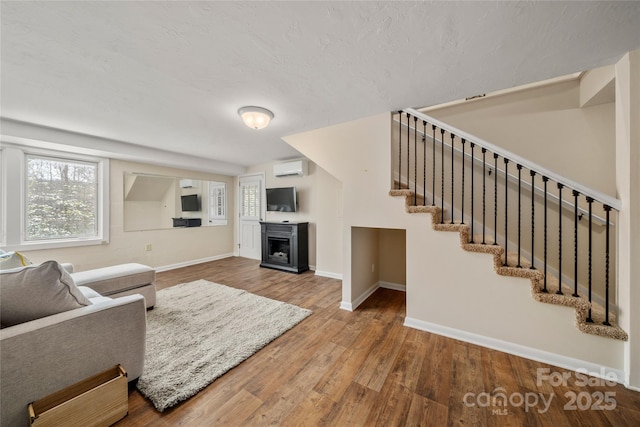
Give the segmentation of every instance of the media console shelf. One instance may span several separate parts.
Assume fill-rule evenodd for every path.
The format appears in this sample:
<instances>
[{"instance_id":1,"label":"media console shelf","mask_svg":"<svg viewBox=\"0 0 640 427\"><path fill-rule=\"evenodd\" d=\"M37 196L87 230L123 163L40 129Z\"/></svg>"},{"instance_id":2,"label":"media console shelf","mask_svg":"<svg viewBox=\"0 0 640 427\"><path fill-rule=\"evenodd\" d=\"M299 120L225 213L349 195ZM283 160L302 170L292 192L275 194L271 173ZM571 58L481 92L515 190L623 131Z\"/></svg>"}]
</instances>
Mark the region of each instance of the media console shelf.
<instances>
[{"instance_id":1,"label":"media console shelf","mask_svg":"<svg viewBox=\"0 0 640 427\"><path fill-rule=\"evenodd\" d=\"M197 227L201 226L201 219L199 218L172 218L173 222L173 227Z\"/></svg>"},{"instance_id":2,"label":"media console shelf","mask_svg":"<svg viewBox=\"0 0 640 427\"><path fill-rule=\"evenodd\" d=\"M261 267L277 269L296 273L300 273L309 270L308 259L308 222L260 222L261 226L262 258Z\"/></svg>"}]
</instances>

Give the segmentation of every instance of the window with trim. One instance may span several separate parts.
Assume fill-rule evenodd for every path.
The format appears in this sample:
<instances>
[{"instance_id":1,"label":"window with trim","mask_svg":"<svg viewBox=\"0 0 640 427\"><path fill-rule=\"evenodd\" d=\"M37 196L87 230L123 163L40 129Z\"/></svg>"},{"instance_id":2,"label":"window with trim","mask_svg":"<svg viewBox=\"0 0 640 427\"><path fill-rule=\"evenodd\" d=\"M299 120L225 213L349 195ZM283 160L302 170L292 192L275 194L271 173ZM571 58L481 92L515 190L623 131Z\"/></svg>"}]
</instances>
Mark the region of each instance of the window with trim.
<instances>
[{"instance_id":1,"label":"window with trim","mask_svg":"<svg viewBox=\"0 0 640 427\"><path fill-rule=\"evenodd\" d=\"M5 204L2 208L2 213L5 220L5 239L2 244L8 248L25 250L96 244L108 242L108 159L83 156L75 154L8 145L3 150L3 164L2 179L5 183Z\"/></svg>"},{"instance_id":2,"label":"window with trim","mask_svg":"<svg viewBox=\"0 0 640 427\"><path fill-rule=\"evenodd\" d=\"M209 223L213 225L227 225L226 189L226 184L218 182L209 182L209 207L208 211L209 215Z\"/></svg>"},{"instance_id":3,"label":"window with trim","mask_svg":"<svg viewBox=\"0 0 640 427\"><path fill-rule=\"evenodd\" d=\"M98 163L31 155L26 155L25 226L25 241L32 241L75 238L89 238L98 236Z\"/></svg>"}]
</instances>

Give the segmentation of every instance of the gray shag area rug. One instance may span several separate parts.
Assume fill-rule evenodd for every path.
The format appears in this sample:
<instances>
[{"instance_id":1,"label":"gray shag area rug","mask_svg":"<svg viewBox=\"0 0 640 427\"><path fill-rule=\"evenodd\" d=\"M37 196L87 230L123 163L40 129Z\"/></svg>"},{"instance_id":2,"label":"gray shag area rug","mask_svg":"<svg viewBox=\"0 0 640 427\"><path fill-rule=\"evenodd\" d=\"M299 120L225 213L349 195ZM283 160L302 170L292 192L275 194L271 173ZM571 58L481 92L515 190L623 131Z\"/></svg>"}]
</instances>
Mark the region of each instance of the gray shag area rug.
<instances>
[{"instance_id":1,"label":"gray shag area rug","mask_svg":"<svg viewBox=\"0 0 640 427\"><path fill-rule=\"evenodd\" d=\"M233 368L310 315L311 311L293 305L252 294L248 292L203 280L174 286L158 291L155 308L147 313L147 333L145 367L137 385L140 392L151 400L157 410L162 411L191 397L228 371Z\"/></svg>"}]
</instances>

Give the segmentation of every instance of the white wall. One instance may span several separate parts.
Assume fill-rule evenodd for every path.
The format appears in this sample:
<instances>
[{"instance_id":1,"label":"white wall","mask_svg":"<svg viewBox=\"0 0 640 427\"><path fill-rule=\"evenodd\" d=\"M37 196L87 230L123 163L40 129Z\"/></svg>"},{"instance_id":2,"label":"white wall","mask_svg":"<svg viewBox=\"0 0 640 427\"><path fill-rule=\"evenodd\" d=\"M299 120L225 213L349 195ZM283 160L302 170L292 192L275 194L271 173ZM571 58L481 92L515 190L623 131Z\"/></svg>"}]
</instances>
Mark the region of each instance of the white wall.
<instances>
[{"instance_id":1,"label":"white wall","mask_svg":"<svg viewBox=\"0 0 640 427\"><path fill-rule=\"evenodd\" d=\"M110 242L102 245L42 250L24 252L33 262L41 262L52 259L73 263L77 271L107 266L120 263L137 262L155 267L173 266L195 261L227 256L233 253L235 208L231 202L234 197L233 177L125 161L111 160L110 165ZM224 226L198 227L140 231L124 231L124 172L132 172L226 182L228 194L228 224ZM152 251L146 251L146 244L152 245Z\"/></svg>"},{"instance_id":2,"label":"white wall","mask_svg":"<svg viewBox=\"0 0 640 427\"><path fill-rule=\"evenodd\" d=\"M625 347L625 368L628 383L640 392L640 265L638 261L640 257L640 119L640 50L626 55L616 64L616 175L618 196L622 201L623 209L618 218L619 223L618 248L618 264L620 319L620 324L627 332L630 338Z\"/></svg>"}]
</instances>

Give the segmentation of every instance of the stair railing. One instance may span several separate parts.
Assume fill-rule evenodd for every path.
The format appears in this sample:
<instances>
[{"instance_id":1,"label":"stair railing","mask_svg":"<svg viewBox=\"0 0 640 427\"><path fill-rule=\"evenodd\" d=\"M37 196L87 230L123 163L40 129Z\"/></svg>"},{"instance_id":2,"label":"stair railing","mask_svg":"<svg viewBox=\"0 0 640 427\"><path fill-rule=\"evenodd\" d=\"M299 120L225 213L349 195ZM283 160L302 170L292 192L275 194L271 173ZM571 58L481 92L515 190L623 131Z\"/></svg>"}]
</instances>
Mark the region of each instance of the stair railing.
<instances>
[{"instance_id":1,"label":"stair railing","mask_svg":"<svg viewBox=\"0 0 640 427\"><path fill-rule=\"evenodd\" d=\"M553 172L535 163L411 108L394 112L397 125L397 153L393 153L397 167L394 183L396 189L408 189L413 191L413 205L438 206L442 210L441 224L468 224L470 228L470 243L498 245L498 228L504 231L500 239L505 250L504 267L542 269L544 276L541 292L549 292L548 277L551 271L555 272L559 282L554 288L556 294L564 295L568 286L573 282L571 297L579 297L579 283L586 281L585 290L589 303L593 302L597 272L599 285L603 284L605 314L601 324L610 326L611 262L615 263L610 243L611 213L621 210L620 201ZM516 259L510 266L510 232L515 233ZM572 259L573 272L563 271L563 257ZM528 266L524 266L524 239L528 239ZM552 244L549 235L550 230L557 233L557 240ZM523 218L523 211L530 208L530 219ZM591 304L586 322L593 322ZM536 214L536 207L542 210L542 221ZM604 229L604 237L601 229L594 235L594 225ZM476 226L481 228L481 235L475 236ZM515 165L515 175L509 171L510 165ZM487 231L493 231L493 242L487 235ZM573 248L562 243L571 240ZM580 223L584 217L587 221L586 227ZM573 238L566 233L568 229L573 231ZM601 217L594 212L594 207L601 212ZM522 200L528 197L529 201L524 205ZM498 217L505 222L499 225Z\"/></svg>"}]
</instances>

